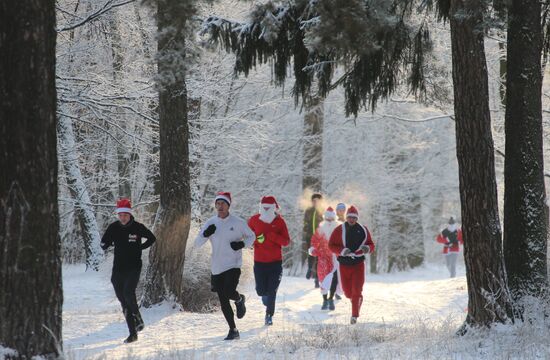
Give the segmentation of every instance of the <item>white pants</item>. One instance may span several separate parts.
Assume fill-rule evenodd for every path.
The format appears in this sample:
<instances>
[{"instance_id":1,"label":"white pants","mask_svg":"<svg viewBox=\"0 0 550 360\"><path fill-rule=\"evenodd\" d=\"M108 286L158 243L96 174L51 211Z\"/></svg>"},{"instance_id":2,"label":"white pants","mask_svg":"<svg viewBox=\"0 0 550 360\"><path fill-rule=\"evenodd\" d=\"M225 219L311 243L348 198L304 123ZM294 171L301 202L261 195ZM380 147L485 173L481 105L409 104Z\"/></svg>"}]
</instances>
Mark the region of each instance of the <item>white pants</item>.
<instances>
[{"instance_id":1,"label":"white pants","mask_svg":"<svg viewBox=\"0 0 550 360\"><path fill-rule=\"evenodd\" d=\"M449 253L445 255L446 263L446 265L449 271L450 275L451 279L452 278L456 277L456 265L458 256L458 252L449 252Z\"/></svg>"}]
</instances>

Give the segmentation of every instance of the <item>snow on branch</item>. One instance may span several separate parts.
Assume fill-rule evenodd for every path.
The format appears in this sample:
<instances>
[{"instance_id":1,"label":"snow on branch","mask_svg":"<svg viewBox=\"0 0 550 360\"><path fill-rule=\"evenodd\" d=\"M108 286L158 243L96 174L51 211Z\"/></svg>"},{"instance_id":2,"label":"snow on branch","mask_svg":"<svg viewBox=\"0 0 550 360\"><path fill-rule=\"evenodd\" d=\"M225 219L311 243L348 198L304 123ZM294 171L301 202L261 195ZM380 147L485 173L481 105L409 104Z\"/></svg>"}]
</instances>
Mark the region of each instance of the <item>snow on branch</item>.
<instances>
[{"instance_id":1,"label":"snow on branch","mask_svg":"<svg viewBox=\"0 0 550 360\"><path fill-rule=\"evenodd\" d=\"M85 24L93 21L114 8L126 5L135 1L136 0L125 0L118 2L113 1L115 0L108 0L98 9L84 17L80 17L73 14L67 12L58 6L55 6L57 10L71 15L80 19L69 25L64 26L55 30L58 32L60 32L72 30L84 25Z\"/></svg>"},{"instance_id":2,"label":"snow on branch","mask_svg":"<svg viewBox=\"0 0 550 360\"><path fill-rule=\"evenodd\" d=\"M258 65L270 64L275 85L283 86L288 76L288 70L292 65L295 82L293 89L296 105L301 101L306 104L310 96L316 95L324 98L339 85L344 88L346 115L357 115L361 108L375 108L378 100L388 98L396 89L403 69L408 72L407 83L414 93L425 93L424 74L425 53L431 50L430 34L424 22L415 27L406 23L410 10L408 6L392 2L375 2L367 7L363 1L334 2L329 0L309 1L295 0L278 5L274 2L257 5L251 13L249 21L241 23L211 15L204 21L202 33L210 35L210 40L236 56L234 70L236 75L242 73L246 76ZM339 66L347 71L333 84L333 76Z\"/></svg>"}]
</instances>

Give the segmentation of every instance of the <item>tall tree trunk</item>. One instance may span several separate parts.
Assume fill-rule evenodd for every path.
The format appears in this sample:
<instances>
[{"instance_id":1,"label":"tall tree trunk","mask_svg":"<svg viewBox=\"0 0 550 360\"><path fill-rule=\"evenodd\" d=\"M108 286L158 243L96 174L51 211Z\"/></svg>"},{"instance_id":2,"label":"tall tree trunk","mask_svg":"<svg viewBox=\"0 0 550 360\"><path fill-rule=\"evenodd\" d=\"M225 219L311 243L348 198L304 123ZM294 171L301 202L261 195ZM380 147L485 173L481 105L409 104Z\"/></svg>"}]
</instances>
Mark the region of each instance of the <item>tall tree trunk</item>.
<instances>
[{"instance_id":1,"label":"tall tree trunk","mask_svg":"<svg viewBox=\"0 0 550 360\"><path fill-rule=\"evenodd\" d=\"M485 325L506 320L510 305L503 259L501 231L499 220L494 162L494 148L491 130L491 123L489 107L488 78L484 46L483 15L485 11L482 0L451 0L450 24L451 30L453 77L454 87L454 105L456 122L457 155L458 161L465 262L468 288L468 314L466 323L472 325Z\"/></svg>"},{"instance_id":2,"label":"tall tree trunk","mask_svg":"<svg viewBox=\"0 0 550 360\"><path fill-rule=\"evenodd\" d=\"M157 0L157 21L159 37L158 45L159 97L160 147L160 205L155 222L155 230L159 240L150 253L150 264L148 270L144 301L145 307L170 298L181 304L181 292L183 280L183 269L187 239L190 226L190 212L189 134L187 110L187 94L185 80L185 69L177 66L185 63L185 19L179 18L182 13L178 0Z\"/></svg>"},{"instance_id":3,"label":"tall tree trunk","mask_svg":"<svg viewBox=\"0 0 550 360\"><path fill-rule=\"evenodd\" d=\"M323 132L324 110L323 111L324 99L314 96L309 98L304 117L303 138L304 136L303 151L303 172L302 187L304 191L307 189L317 192L322 191L322 160L323 138Z\"/></svg>"},{"instance_id":4,"label":"tall tree trunk","mask_svg":"<svg viewBox=\"0 0 550 360\"><path fill-rule=\"evenodd\" d=\"M119 85L123 76L124 56L123 51L122 40L119 29L116 9L112 9L107 15L110 31L110 40L112 60L112 66L113 82L117 85ZM132 189L130 177L132 175L130 170L132 165L131 158L135 157L134 153L129 153L128 149L119 142L117 145L117 159L118 181L118 198L132 198ZM121 127L126 130L134 131L136 129L128 129L128 121L122 112L115 108L115 113Z\"/></svg>"},{"instance_id":5,"label":"tall tree trunk","mask_svg":"<svg viewBox=\"0 0 550 360\"><path fill-rule=\"evenodd\" d=\"M201 152L200 141L200 130L201 98L189 98L188 103L189 141L192 152L190 154L190 166L191 202L191 216L194 221L200 221L201 217L201 205L202 201L200 185L200 176L201 172L200 163Z\"/></svg>"},{"instance_id":6,"label":"tall tree trunk","mask_svg":"<svg viewBox=\"0 0 550 360\"><path fill-rule=\"evenodd\" d=\"M541 5L540 1L522 0L513 0L509 9L507 59L508 63L505 123L505 133L506 137L504 174L505 178L504 207L504 254L510 289L514 300L518 300L527 295L540 296L547 287L547 222L545 206L545 195L542 126L541 88L542 84L541 59L542 42Z\"/></svg>"},{"instance_id":7,"label":"tall tree trunk","mask_svg":"<svg viewBox=\"0 0 550 360\"><path fill-rule=\"evenodd\" d=\"M78 162L78 156L72 122L70 118L61 115L58 120L58 129L59 149L62 156L61 160L64 168L68 186L71 196L75 200L74 207L83 238L86 258L86 267L97 271L100 263L103 258L103 252L99 245L101 239L94 212L86 185L84 182Z\"/></svg>"},{"instance_id":8,"label":"tall tree trunk","mask_svg":"<svg viewBox=\"0 0 550 360\"><path fill-rule=\"evenodd\" d=\"M61 351L62 307L61 265L58 216L55 63L56 26L55 2L51 0L0 1L0 163L2 167L0 180L0 345L17 350L18 354L7 358L28 358L41 355L47 358L53 358Z\"/></svg>"}]
</instances>

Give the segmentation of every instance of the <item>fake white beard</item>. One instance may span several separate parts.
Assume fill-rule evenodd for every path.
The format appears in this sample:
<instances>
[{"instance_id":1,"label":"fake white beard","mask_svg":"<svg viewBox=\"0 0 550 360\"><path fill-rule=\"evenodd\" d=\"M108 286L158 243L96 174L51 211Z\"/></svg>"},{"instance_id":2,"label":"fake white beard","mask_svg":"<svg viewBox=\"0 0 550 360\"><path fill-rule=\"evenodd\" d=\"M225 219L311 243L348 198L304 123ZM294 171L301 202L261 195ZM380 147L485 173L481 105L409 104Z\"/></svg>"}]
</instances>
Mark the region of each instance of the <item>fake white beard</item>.
<instances>
[{"instance_id":1,"label":"fake white beard","mask_svg":"<svg viewBox=\"0 0 550 360\"><path fill-rule=\"evenodd\" d=\"M260 216L259 219L264 222L266 223L270 223L274 220L277 215L276 210L276 206L273 204L260 204L259 211Z\"/></svg>"},{"instance_id":2,"label":"fake white beard","mask_svg":"<svg viewBox=\"0 0 550 360\"><path fill-rule=\"evenodd\" d=\"M331 221L324 220L326 221L321 222L318 228L320 233L326 237L328 239L330 239L330 237L333 231L337 226L341 224L341 222L335 220Z\"/></svg>"},{"instance_id":3,"label":"fake white beard","mask_svg":"<svg viewBox=\"0 0 550 360\"><path fill-rule=\"evenodd\" d=\"M454 224L449 224L447 227L447 229L451 232L455 232L453 231L457 230L457 226L456 223Z\"/></svg>"}]
</instances>

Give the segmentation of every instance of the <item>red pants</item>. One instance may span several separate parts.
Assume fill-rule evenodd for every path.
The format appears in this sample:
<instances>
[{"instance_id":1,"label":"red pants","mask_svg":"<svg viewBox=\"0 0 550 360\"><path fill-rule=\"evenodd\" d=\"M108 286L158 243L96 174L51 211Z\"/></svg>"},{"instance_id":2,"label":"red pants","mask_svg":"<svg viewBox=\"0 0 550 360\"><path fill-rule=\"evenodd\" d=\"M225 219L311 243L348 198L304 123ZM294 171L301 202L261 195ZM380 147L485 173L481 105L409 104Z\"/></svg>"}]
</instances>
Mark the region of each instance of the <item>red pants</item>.
<instances>
[{"instance_id":1,"label":"red pants","mask_svg":"<svg viewBox=\"0 0 550 360\"><path fill-rule=\"evenodd\" d=\"M341 264L339 268L342 288L346 297L350 299L352 303L352 317L359 317L359 311L363 300L362 293L363 284L365 279L365 272L364 262L354 265L343 265Z\"/></svg>"}]
</instances>

